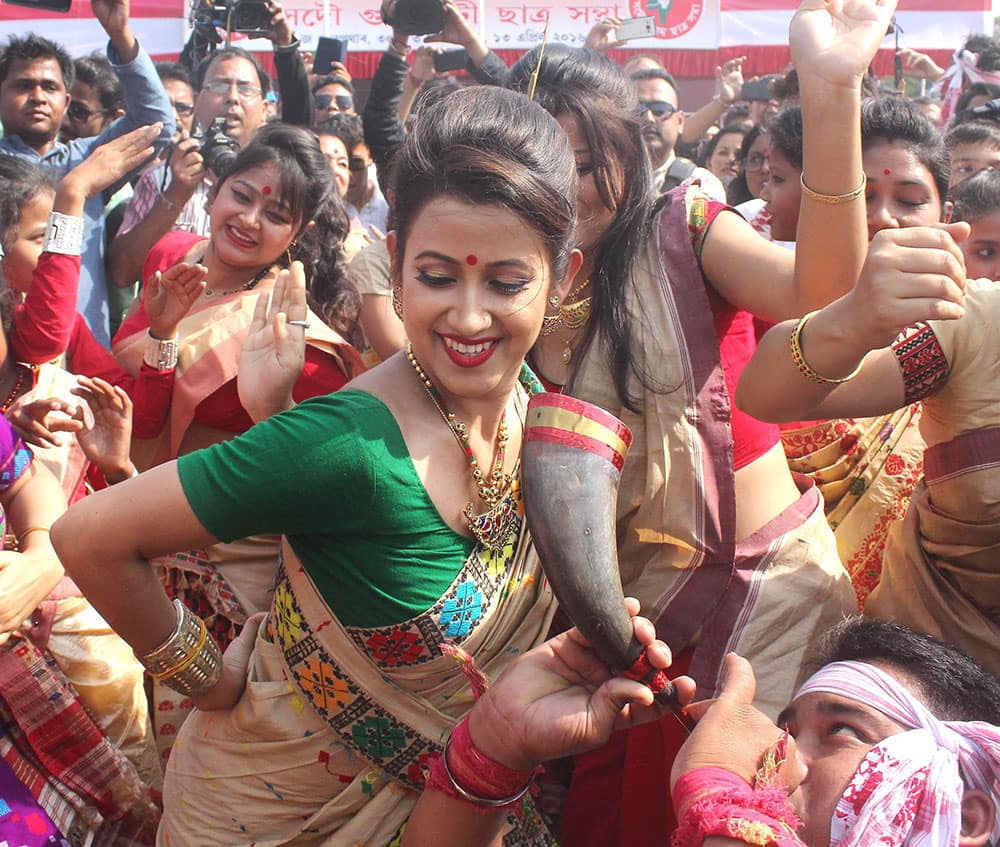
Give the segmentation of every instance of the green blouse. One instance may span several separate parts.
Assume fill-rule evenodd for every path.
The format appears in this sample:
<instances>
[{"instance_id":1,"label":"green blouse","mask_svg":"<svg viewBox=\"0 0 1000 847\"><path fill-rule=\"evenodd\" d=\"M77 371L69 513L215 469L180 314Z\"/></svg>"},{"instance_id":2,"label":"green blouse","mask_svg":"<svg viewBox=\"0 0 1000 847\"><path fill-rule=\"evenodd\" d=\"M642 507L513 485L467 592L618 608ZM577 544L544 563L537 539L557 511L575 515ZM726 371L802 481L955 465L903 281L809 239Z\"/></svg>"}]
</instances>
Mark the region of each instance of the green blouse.
<instances>
[{"instance_id":1,"label":"green blouse","mask_svg":"<svg viewBox=\"0 0 1000 847\"><path fill-rule=\"evenodd\" d=\"M257 534L284 534L337 618L345 625L367 627L386 626L408 620L429 609L448 589L471 552L474 542L456 533L444 522L417 475L396 420L386 406L371 394L356 390L344 390L305 401L289 411L262 422L235 439L178 458L178 471L185 495L199 521L222 542Z\"/></svg>"}]
</instances>

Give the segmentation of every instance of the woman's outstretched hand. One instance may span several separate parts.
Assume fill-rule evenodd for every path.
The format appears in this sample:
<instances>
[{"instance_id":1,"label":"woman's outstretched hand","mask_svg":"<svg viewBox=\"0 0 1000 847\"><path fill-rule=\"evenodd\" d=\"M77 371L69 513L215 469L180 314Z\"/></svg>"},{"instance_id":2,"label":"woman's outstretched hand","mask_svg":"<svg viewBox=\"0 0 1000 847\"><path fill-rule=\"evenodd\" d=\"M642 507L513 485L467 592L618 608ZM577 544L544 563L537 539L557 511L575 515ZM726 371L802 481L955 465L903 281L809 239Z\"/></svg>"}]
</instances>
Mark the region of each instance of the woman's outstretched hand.
<instances>
[{"instance_id":1,"label":"woman's outstretched hand","mask_svg":"<svg viewBox=\"0 0 1000 847\"><path fill-rule=\"evenodd\" d=\"M241 352L237 383L238 393L241 404L255 423L294 406L292 391L303 369L305 361L305 325L309 320L303 264L297 261L279 273L270 296L263 294L259 297L248 335Z\"/></svg>"},{"instance_id":2,"label":"woman's outstretched hand","mask_svg":"<svg viewBox=\"0 0 1000 847\"><path fill-rule=\"evenodd\" d=\"M203 265L182 262L162 272L156 271L143 288L142 297L143 308L149 322L149 333L154 338L165 340L176 337L179 324L205 289L208 269Z\"/></svg>"},{"instance_id":3,"label":"woman's outstretched hand","mask_svg":"<svg viewBox=\"0 0 1000 847\"><path fill-rule=\"evenodd\" d=\"M789 37L793 63L800 77L811 76L836 86L857 87L886 36L896 5L896 0L803 0L790 24Z\"/></svg>"},{"instance_id":4,"label":"woman's outstretched hand","mask_svg":"<svg viewBox=\"0 0 1000 847\"><path fill-rule=\"evenodd\" d=\"M82 425L76 436L81 448L89 461L98 467L109 483L114 484L129 478L134 474L135 468L130 459L130 449L132 429L132 402L125 390L101 379L77 376L79 386L71 391L82 401L75 417Z\"/></svg>"},{"instance_id":5,"label":"woman's outstretched hand","mask_svg":"<svg viewBox=\"0 0 1000 847\"><path fill-rule=\"evenodd\" d=\"M541 762L597 748L606 742L613 731L652 720L667 714L667 709L654 703L652 691L642 683L620 676L613 676L606 665L594 654L587 640L574 628L540 645L516 660L481 698L469 715L469 729L473 742L484 755L516 770L527 770ZM646 647L649 660L654 667L667 670L672 662L669 648L656 638L652 623L638 616L639 602L629 597L626 602L638 640ZM682 704L691 701L696 686L689 677L674 679Z\"/></svg>"}]
</instances>

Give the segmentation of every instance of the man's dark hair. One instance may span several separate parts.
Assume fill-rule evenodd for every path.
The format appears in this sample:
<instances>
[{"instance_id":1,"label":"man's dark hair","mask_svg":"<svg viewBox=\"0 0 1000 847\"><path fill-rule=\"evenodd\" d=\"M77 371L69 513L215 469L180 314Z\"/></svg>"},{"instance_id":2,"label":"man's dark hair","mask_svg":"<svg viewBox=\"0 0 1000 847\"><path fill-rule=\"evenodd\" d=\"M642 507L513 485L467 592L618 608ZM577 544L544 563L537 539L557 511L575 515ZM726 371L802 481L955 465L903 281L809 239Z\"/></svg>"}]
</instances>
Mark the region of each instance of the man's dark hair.
<instances>
[{"instance_id":1,"label":"man's dark hair","mask_svg":"<svg viewBox=\"0 0 1000 847\"><path fill-rule=\"evenodd\" d=\"M857 661L886 664L902 672L920 688L917 693L935 716L942 720L981 721L1000 726L1000 680L956 648L897 624L870 618L856 617L839 624L827 633L817 653L814 670L837 661Z\"/></svg>"},{"instance_id":2,"label":"man's dark hair","mask_svg":"<svg viewBox=\"0 0 1000 847\"><path fill-rule=\"evenodd\" d=\"M195 87L189 71L186 67L176 62L161 61L155 63L155 69L161 81L175 80L188 85L193 91Z\"/></svg>"},{"instance_id":3,"label":"man's dark hair","mask_svg":"<svg viewBox=\"0 0 1000 847\"><path fill-rule=\"evenodd\" d=\"M38 59L54 59L58 62L66 91L70 89L74 80L74 63L68 52L58 44L48 39L30 33L23 37L14 35L10 36L7 45L0 50L0 84L6 81L12 65L15 61L32 61Z\"/></svg>"},{"instance_id":4,"label":"man's dark hair","mask_svg":"<svg viewBox=\"0 0 1000 847\"><path fill-rule=\"evenodd\" d=\"M680 93L676 80L668 71L662 68L650 68L631 73L631 79L636 82L654 79L659 79L665 81L673 88L675 94L679 99Z\"/></svg>"},{"instance_id":5,"label":"man's dark hair","mask_svg":"<svg viewBox=\"0 0 1000 847\"><path fill-rule=\"evenodd\" d=\"M354 87L350 80L346 77L340 74L334 73L321 77L314 82L311 88L311 92L314 93L320 89L328 85L337 84L342 86L348 90L353 97L354 91Z\"/></svg>"},{"instance_id":6,"label":"man's dark hair","mask_svg":"<svg viewBox=\"0 0 1000 847\"><path fill-rule=\"evenodd\" d=\"M984 34L975 34L968 38L962 49L978 55L977 69L985 71L994 71L1000 68L1000 42L994 37Z\"/></svg>"},{"instance_id":7,"label":"man's dark hair","mask_svg":"<svg viewBox=\"0 0 1000 847\"><path fill-rule=\"evenodd\" d=\"M97 52L74 61L75 79L93 88L104 111L111 112L126 108L125 96L121 83L110 62L106 57Z\"/></svg>"},{"instance_id":8,"label":"man's dark hair","mask_svg":"<svg viewBox=\"0 0 1000 847\"><path fill-rule=\"evenodd\" d=\"M771 81L771 94L773 98L780 100L785 100L791 98L796 98L800 95L798 75L796 69L791 69L786 74L778 76Z\"/></svg>"},{"instance_id":9,"label":"man's dark hair","mask_svg":"<svg viewBox=\"0 0 1000 847\"><path fill-rule=\"evenodd\" d=\"M1000 125L987 121L969 121L955 125L945 136L946 147L951 151L958 145L988 143L1000 149Z\"/></svg>"},{"instance_id":10,"label":"man's dark hair","mask_svg":"<svg viewBox=\"0 0 1000 847\"><path fill-rule=\"evenodd\" d=\"M203 86L210 67L216 62L228 58L237 58L247 60L254 65L262 95L266 95L271 89L271 82L270 78L258 59L253 53L238 47L226 47L217 50L203 59L197 67L195 80L197 90L200 91Z\"/></svg>"},{"instance_id":11,"label":"man's dark hair","mask_svg":"<svg viewBox=\"0 0 1000 847\"><path fill-rule=\"evenodd\" d=\"M342 140L349 156L355 148L364 141L362 122L360 116L339 112L329 116L315 126L314 130L318 136L334 136Z\"/></svg>"}]
</instances>

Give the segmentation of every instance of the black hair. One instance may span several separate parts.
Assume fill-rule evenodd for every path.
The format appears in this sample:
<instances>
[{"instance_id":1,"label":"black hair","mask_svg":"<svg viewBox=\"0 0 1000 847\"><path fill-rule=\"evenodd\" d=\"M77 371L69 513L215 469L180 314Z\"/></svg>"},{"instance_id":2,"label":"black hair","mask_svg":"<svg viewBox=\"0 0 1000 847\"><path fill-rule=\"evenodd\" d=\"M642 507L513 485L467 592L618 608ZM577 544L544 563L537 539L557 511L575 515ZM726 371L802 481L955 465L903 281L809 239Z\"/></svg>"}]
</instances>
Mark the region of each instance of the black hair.
<instances>
[{"instance_id":1,"label":"black hair","mask_svg":"<svg viewBox=\"0 0 1000 847\"><path fill-rule=\"evenodd\" d=\"M328 135L337 137L343 142L349 156L356 146L364 142L364 136L361 118L357 115L339 112L327 117L315 126L315 132L320 136Z\"/></svg>"},{"instance_id":2,"label":"black hair","mask_svg":"<svg viewBox=\"0 0 1000 847\"><path fill-rule=\"evenodd\" d=\"M638 71L630 75L631 79L636 82L654 79L659 79L664 81L669 84L674 91L676 96L679 98L680 94L677 82L673 76L664 68L651 68Z\"/></svg>"},{"instance_id":3,"label":"black hair","mask_svg":"<svg viewBox=\"0 0 1000 847\"><path fill-rule=\"evenodd\" d=\"M982 33L971 35L961 49L978 54L977 69L985 71L994 71L1000 69L1000 42L994 37Z\"/></svg>"},{"instance_id":4,"label":"black hair","mask_svg":"<svg viewBox=\"0 0 1000 847\"><path fill-rule=\"evenodd\" d=\"M767 134L767 130L762 125L755 125L745 135L742 142L738 157L740 164L740 172L726 188L727 200L731 205L737 205L755 198L751 192L747 183L745 166L752 145L762 136Z\"/></svg>"},{"instance_id":5,"label":"black hair","mask_svg":"<svg viewBox=\"0 0 1000 847\"><path fill-rule=\"evenodd\" d=\"M261 127L248 145L241 150L227 174L216 186L215 192L227 181L240 173L265 164L275 164L280 174L281 196L288 205L291 217L300 229L289 252L292 259L302 261L305 269L310 306L331 326L345 336L350 336L357 321L360 299L352 287L346 282L342 245L348 229L348 218L342 202L334 187L331 169L320 148L317 136L307 129L280 123L272 123Z\"/></svg>"},{"instance_id":6,"label":"black hair","mask_svg":"<svg viewBox=\"0 0 1000 847\"><path fill-rule=\"evenodd\" d=\"M334 73L321 77L314 82L311 88L311 92L315 93L320 89L326 86L335 84L342 86L348 90L354 96L354 88L352 82L346 77L341 74Z\"/></svg>"},{"instance_id":7,"label":"black hair","mask_svg":"<svg viewBox=\"0 0 1000 847\"><path fill-rule=\"evenodd\" d=\"M547 43L538 75L535 99L549 114L574 117L592 152L593 172L597 189L604 206L615 214L611 224L593 250L592 311L580 349L598 341L607 352L609 368L618 396L626 407L636 412L639 405L628 384L633 373L649 388L651 376L638 372L626 295L635 265L644 249L656 198L648 155L643 139L635 85L617 64L598 51ZM526 53L511 69L510 87L527 92L534 69L539 66L540 46Z\"/></svg>"},{"instance_id":8,"label":"black hair","mask_svg":"<svg viewBox=\"0 0 1000 847\"><path fill-rule=\"evenodd\" d=\"M74 67L73 60L65 49L51 40L30 33L23 37L11 35L7 43L0 51L0 85L6 80L13 63L17 61L30 61L38 59L55 59L59 65L64 85L67 91L71 88L74 78Z\"/></svg>"},{"instance_id":9,"label":"black hair","mask_svg":"<svg viewBox=\"0 0 1000 847\"><path fill-rule=\"evenodd\" d=\"M984 216L1000 210L1000 172L993 170L983 170L964 180L953 189L952 198L954 204L952 220L972 222Z\"/></svg>"},{"instance_id":10,"label":"black hair","mask_svg":"<svg viewBox=\"0 0 1000 847\"><path fill-rule=\"evenodd\" d=\"M957 124L972 120L982 120L983 116L974 116L969 114L969 104L975 97L985 97L991 100L1000 98L1000 85L983 82L977 82L972 84L962 92L956 103L953 123Z\"/></svg>"},{"instance_id":11,"label":"black hair","mask_svg":"<svg viewBox=\"0 0 1000 847\"><path fill-rule=\"evenodd\" d=\"M721 126L723 130L730 128L739 128L746 122L751 121L749 104L745 103L737 103L729 107L724 114L721 121Z\"/></svg>"},{"instance_id":12,"label":"black hair","mask_svg":"<svg viewBox=\"0 0 1000 847\"><path fill-rule=\"evenodd\" d=\"M944 143L950 153L961 144L987 144L996 150L1000 150L1000 125L996 124L991 121L968 121L964 123L956 124L945 134Z\"/></svg>"},{"instance_id":13,"label":"black hair","mask_svg":"<svg viewBox=\"0 0 1000 847\"><path fill-rule=\"evenodd\" d=\"M398 241L392 274L397 278L411 228L423 208L438 197L450 197L474 205L497 205L514 213L544 242L551 264L553 281L563 276L574 244L577 179L573 154L563 129L541 108L518 93L486 86L461 89L423 112L393 159L391 185L394 198L389 221Z\"/></svg>"},{"instance_id":14,"label":"black hair","mask_svg":"<svg viewBox=\"0 0 1000 847\"><path fill-rule=\"evenodd\" d=\"M21 217L22 208L42 191L55 192L55 184L53 178L49 172L33 162L19 156L0 155L0 244L6 249L17 232Z\"/></svg>"},{"instance_id":15,"label":"black hair","mask_svg":"<svg viewBox=\"0 0 1000 847\"><path fill-rule=\"evenodd\" d=\"M864 100L862 104L862 146L863 152L880 143L901 143L918 158L931 174L942 204L947 196L950 174L950 159L941 134L923 112L909 101L898 97L881 97Z\"/></svg>"},{"instance_id":16,"label":"black hair","mask_svg":"<svg viewBox=\"0 0 1000 847\"><path fill-rule=\"evenodd\" d=\"M723 136L729 134L733 134L740 135L744 140L749 130L740 125L729 124L725 126L717 133L705 143L701 157L706 168L707 168L718 144Z\"/></svg>"},{"instance_id":17,"label":"black hair","mask_svg":"<svg viewBox=\"0 0 1000 847\"><path fill-rule=\"evenodd\" d=\"M826 633L811 665L816 670L830 663L842 661L855 661L886 664L902 672L920 688L916 693L939 720L966 721L981 721L1000 726L1000 680L971 658L952 646L898 624L864 617L855 617L839 624Z\"/></svg>"},{"instance_id":18,"label":"black hair","mask_svg":"<svg viewBox=\"0 0 1000 847\"><path fill-rule=\"evenodd\" d=\"M195 86L190 73L187 67L177 62L160 61L155 63L155 69L161 81L175 80L188 85L194 92Z\"/></svg>"},{"instance_id":19,"label":"black hair","mask_svg":"<svg viewBox=\"0 0 1000 847\"><path fill-rule=\"evenodd\" d=\"M778 150L790 164L801 170L803 165L803 124L801 108L797 106L791 106L782 110L768 122L769 144L772 150Z\"/></svg>"},{"instance_id":20,"label":"black hair","mask_svg":"<svg viewBox=\"0 0 1000 847\"><path fill-rule=\"evenodd\" d=\"M126 106L125 95L120 81L111 64L106 57L98 53L94 53L75 60L74 64L75 80L85 84L93 88L101 104L101 108L106 112L112 113L120 109L124 110Z\"/></svg>"},{"instance_id":21,"label":"black hair","mask_svg":"<svg viewBox=\"0 0 1000 847\"><path fill-rule=\"evenodd\" d=\"M244 59L252 64L255 70L263 97L271 91L271 80L255 54L238 47L223 47L205 57L198 65L195 74L196 90L200 91L204 85L207 74L213 64L224 59L236 58Z\"/></svg>"},{"instance_id":22,"label":"black hair","mask_svg":"<svg viewBox=\"0 0 1000 847\"><path fill-rule=\"evenodd\" d=\"M790 98L798 98L800 93L798 76L796 71L793 67L786 74L777 76L771 83L771 93L772 97L780 101L786 100Z\"/></svg>"}]
</instances>

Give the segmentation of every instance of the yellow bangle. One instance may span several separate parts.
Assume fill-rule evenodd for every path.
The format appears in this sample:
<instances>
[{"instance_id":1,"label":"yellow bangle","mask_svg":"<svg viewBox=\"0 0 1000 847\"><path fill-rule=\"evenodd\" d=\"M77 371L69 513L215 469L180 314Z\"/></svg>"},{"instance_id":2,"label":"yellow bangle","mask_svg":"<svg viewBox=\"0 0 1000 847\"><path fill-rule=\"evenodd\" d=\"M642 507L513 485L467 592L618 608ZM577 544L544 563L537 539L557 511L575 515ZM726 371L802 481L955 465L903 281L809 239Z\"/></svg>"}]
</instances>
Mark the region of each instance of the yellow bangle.
<instances>
[{"instance_id":1,"label":"yellow bangle","mask_svg":"<svg viewBox=\"0 0 1000 847\"><path fill-rule=\"evenodd\" d=\"M845 203L856 199L862 196L865 192L867 181L866 175L862 175L861 184L855 189L848 193L840 195L830 195L818 193L810 188L806 183L802 173L800 180L803 193L808 198L828 204L835 205Z\"/></svg>"},{"instance_id":2,"label":"yellow bangle","mask_svg":"<svg viewBox=\"0 0 1000 847\"><path fill-rule=\"evenodd\" d=\"M28 535L34 532L41 532L50 533L50 527L42 526L31 526L18 535L16 536L19 549L22 545L23 539Z\"/></svg>"},{"instance_id":3,"label":"yellow bangle","mask_svg":"<svg viewBox=\"0 0 1000 847\"><path fill-rule=\"evenodd\" d=\"M792 331L790 338L790 350L793 361L800 372L807 378L816 383L833 385L845 383L855 377L861 370L864 363L864 357L851 373L844 377L834 379L822 376L813 369L805 359L801 346L801 335L807 323L817 314L818 310L814 310L801 317Z\"/></svg>"},{"instance_id":4,"label":"yellow bangle","mask_svg":"<svg viewBox=\"0 0 1000 847\"><path fill-rule=\"evenodd\" d=\"M149 676L153 679L158 680L165 680L180 674L192 664L206 644L208 634L206 625L203 619L197 618L200 627L199 632L198 640L194 648L175 665L161 672L157 673L149 672Z\"/></svg>"}]
</instances>

